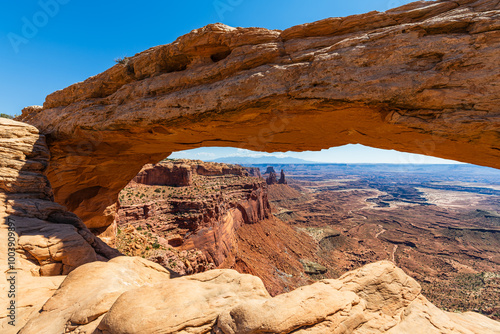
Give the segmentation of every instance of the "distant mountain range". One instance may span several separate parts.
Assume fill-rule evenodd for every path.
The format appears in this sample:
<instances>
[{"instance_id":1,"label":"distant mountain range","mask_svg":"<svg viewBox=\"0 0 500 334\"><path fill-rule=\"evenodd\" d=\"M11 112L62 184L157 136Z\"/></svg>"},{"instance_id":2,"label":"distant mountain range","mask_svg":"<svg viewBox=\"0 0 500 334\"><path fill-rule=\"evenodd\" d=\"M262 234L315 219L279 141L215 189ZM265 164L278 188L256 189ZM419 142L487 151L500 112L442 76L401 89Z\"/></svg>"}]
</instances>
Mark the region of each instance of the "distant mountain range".
<instances>
[{"instance_id":1,"label":"distant mountain range","mask_svg":"<svg viewBox=\"0 0 500 334\"><path fill-rule=\"evenodd\" d=\"M210 161L215 162L233 164L247 165L264 164L318 164L318 162L310 161L297 158L289 157L283 157L283 158L271 156L253 157L230 156L226 157L220 158Z\"/></svg>"}]
</instances>

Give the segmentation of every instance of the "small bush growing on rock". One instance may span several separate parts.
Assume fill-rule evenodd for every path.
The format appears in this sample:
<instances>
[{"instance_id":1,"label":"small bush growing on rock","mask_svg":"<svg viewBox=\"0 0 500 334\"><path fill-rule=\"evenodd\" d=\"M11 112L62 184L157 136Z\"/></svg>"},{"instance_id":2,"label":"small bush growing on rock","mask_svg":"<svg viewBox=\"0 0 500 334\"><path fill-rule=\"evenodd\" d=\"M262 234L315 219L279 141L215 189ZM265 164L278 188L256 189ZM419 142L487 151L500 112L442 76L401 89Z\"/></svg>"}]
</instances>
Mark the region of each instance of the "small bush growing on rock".
<instances>
[{"instance_id":1,"label":"small bush growing on rock","mask_svg":"<svg viewBox=\"0 0 500 334\"><path fill-rule=\"evenodd\" d=\"M127 65L130 59L129 57L118 57L120 58L115 58L114 62L115 61L118 64Z\"/></svg>"}]
</instances>

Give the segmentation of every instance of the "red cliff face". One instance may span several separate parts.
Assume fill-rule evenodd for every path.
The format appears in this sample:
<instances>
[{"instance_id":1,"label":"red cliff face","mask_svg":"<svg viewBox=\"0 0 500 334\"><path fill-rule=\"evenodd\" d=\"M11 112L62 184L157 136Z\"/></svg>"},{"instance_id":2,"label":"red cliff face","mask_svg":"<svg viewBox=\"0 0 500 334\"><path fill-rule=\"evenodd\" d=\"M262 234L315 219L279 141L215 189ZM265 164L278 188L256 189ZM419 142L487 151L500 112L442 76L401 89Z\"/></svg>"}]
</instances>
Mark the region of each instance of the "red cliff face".
<instances>
[{"instance_id":1,"label":"red cliff face","mask_svg":"<svg viewBox=\"0 0 500 334\"><path fill-rule=\"evenodd\" d=\"M195 249L202 250L210 261L219 267L230 254L236 239L236 232L243 224L253 224L270 217L270 210L265 183L262 179L248 176L248 171L239 166L183 160L179 162L146 166L128 187L124 189L124 195L118 214L118 225L125 225L129 224L149 230L159 238L159 242L165 246L187 251ZM164 185L162 186L145 186L137 183L149 185Z\"/></svg>"},{"instance_id":2,"label":"red cliff face","mask_svg":"<svg viewBox=\"0 0 500 334\"><path fill-rule=\"evenodd\" d=\"M252 176L261 178L262 177L261 175L260 168L256 167L245 167L245 168L248 172L250 176Z\"/></svg>"},{"instance_id":3,"label":"red cliff face","mask_svg":"<svg viewBox=\"0 0 500 334\"><path fill-rule=\"evenodd\" d=\"M230 190L233 194L238 191L239 199L235 201L226 201L223 196L217 197L213 203L214 210L210 210L202 214L206 219L197 225L192 235L185 239L183 244L179 247L185 250L197 249L201 249L207 252L217 266L223 264L231 255L237 236L237 231L245 224L253 224L270 217L270 209L263 183L256 183L252 184L245 184Z\"/></svg>"},{"instance_id":4,"label":"red cliff face","mask_svg":"<svg viewBox=\"0 0 500 334\"><path fill-rule=\"evenodd\" d=\"M215 163L198 163L197 165L193 166L193 170L199 175L206 176L217 176L228 175L247 176L249 175L248 171L245 169L235 165L230 165Z\"/></svg>"},{"instance_id":5,"label":"red cliff face","mask_svg":"<svg viewBox=\"0 0 500 334\"><path fill-rule=\"evenodd\" d=\"M305 273L301 260L314 258L317 246L311 238L272 216L268 197L268 187L264 179L247 175L259 175L260 169L196 161L180 160L173 164L187 166L192 172L192 181L189 186L154 186L131 182L120 194L121 207L119 211L117 244L120 250L129 255L142 256L165 267L180 276L192 274L215 268L235 269L241 273L248 273L259 276L272 296L311 282ZM166 171L159 164L152 168L159 172ZM170 168L167 172L176 171L181 172L181 168Z\"/></svg>"},{"instance_id":6,"label":"red cliff face","mask_svg":"<svg viewBox=\"0 0 500 334\"><path fill-rule=\"evenodd\" d=\"M191 166L182 164L164 163L154 165L150 164L145 165L144 167L133 180L135 182L147 185L155 185L178 186L189 186L192 182L192 171Z\"/></svg>"}]
</instances>

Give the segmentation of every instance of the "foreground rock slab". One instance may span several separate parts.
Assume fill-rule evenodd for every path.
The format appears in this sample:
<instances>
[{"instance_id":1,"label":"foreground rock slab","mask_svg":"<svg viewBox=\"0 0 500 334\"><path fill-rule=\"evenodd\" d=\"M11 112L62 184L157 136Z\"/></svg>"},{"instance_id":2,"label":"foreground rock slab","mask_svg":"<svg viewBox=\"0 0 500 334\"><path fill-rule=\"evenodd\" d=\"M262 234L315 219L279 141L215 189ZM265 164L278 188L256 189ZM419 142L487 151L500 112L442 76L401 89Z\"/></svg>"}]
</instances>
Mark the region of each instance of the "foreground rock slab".
<instances>
[{"instance_id":1,"label":"foreground rock slab","mask_svg":"<svg viewBox=\"0 0 500 334\"><path fill-rule=\"evenodd\" d=\"M436 308L421 295L418 283L388 261L377 262L348 273L336 280L324 280L275 297L270 296L259 278L232 270L218 269L194 275L171 279L164 269L155 264L140 258L118 257L106 263L97 262L86 264L71 272L56 292L20 332L21 334L36 333L52 334L61 333L141 334L156 333L222 333L226 334L277 333L431 333L491 334L500 332L500 323L471 312L463 314L445 312Z\"/></svg>"},{"instance_id":2,"label":"foreground rock slab","mask_svg":"<svg viewBox=\"0 0 500 334\"><path fill-rule=\"evenodd\" d=\"M385 12L373 12L341 18L329 18L280 31L257 28L234 28L219 24L213 24L193 31L170 44L154 47L129 58L100 74L49 95L43 106L25 109L20 119L37 126L45 134L50 134L51 164L47 175L53 185L56 200L81 217L90 228L107 227L114 221L113 210L108 208L116 202L118 192L137 174L144 164L158 162L171 152L205 146L231 146L263 151L318 150L351 143L429 155L500 168L499 115L500 27L500 5L497 0L417 1Z\"/></svg>"},{"instance_id":3,"label":"foreground rock slab","mask_svg":"<svg viewBox=\"0 0 500 334\"><path fill-rule=\"evenodd\" d=\"M26 324L20 332L25 334L30 333L37 334L66 333L75 331L79 333L92 333L102 317L109 309L120 295L127 291L144 285L169 279L169 273L162 267L152 262L140 258L123 256L114 258L108 262L98 262L90 263L81 266L68 275L54 295L44 304L39 313ZM132 308L133 302L125 308Z\"/></svg>"}]
</instances>

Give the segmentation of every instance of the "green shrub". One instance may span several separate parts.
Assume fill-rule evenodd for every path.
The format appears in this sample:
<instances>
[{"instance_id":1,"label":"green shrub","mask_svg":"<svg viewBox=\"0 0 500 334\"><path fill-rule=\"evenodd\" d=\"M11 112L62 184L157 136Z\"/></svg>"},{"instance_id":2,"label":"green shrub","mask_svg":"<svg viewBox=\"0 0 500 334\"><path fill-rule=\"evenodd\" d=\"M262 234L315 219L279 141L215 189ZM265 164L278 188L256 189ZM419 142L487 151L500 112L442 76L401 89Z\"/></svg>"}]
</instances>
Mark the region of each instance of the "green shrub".
<instances>
[{"instance_id":1,"label":"green shrub","mask_svg":"<svg viewBox=\"0 0 500 334\"><path fill-rule=\"evenodd\" d=\"M0 117L10 119L12 119L16 116L12 116L4 113L0 113Z\"/></svg>"},{"instance_id":2,"label":"green shrub","mask_svg":"<svg viewBox=\"0 0 500 334\"><path fill-rule=\"evenodd\" d=\"M114 62L115 61L118 64L127 65L130 59L129 57L118 57L120 58L115 58Z\"/></svg>"}]
</instances>

